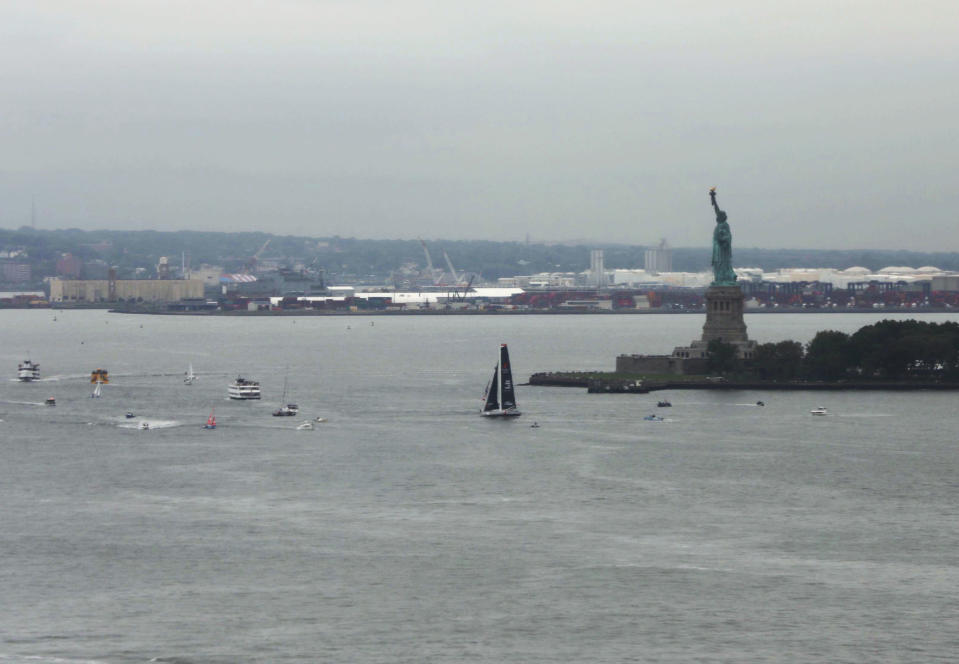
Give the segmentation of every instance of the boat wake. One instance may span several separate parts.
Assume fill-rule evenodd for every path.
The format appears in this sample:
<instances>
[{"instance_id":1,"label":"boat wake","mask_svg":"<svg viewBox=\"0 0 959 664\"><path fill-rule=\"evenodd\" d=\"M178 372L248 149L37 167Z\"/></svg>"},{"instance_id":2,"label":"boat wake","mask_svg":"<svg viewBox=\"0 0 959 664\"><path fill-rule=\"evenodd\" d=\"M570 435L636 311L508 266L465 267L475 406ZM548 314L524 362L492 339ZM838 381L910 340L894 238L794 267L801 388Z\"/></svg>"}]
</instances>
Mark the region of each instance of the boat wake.
<instances>
[{"instance_id":1,"label":"boat wake","mask_svg":"<svg viewBox=\"0 0 959 664\"><path fill-rule=\"evenodd\" d=\"M53 375L44 377L30 381L39 383L52 382L58 382L62 381L83 379L84 380L89 380L90 374L63 374L61 375Z\"/></svg>"},{"instance_id":2,"label":"boat wake","mask_svg":"<svg viewBox=\"0 0 959 664\"><path fill-rule=\"evenodd\" d=\"M103 660L84 659L71 659L47 656L0 654L0 664L106 664Z\"/></svg>"},{"instance_id":3,"label":"boat wake","mask_svg":"<svg viewBox=\"0 0 959 664\"><path fill-rule=\"evenodd\" d=\"M862 413L843 413L840 417L849 418L872 418L893 417L896 416L892 413L882 413L876 412L874 413L864 412Z\"/></svg>"},{"instance_id":4,"label":"boat wake","mask_svg":"<svg viewBox=\"0 0 959 664\"><path fill-rule=\"evenodd\" d=\"M143 429L145 423L150 430L157 429L161 429L182 426L182 422L175 420L159 420L144 418L133 418L117 424L118 428L131 429Z\"/></svg>"}]
</instances>

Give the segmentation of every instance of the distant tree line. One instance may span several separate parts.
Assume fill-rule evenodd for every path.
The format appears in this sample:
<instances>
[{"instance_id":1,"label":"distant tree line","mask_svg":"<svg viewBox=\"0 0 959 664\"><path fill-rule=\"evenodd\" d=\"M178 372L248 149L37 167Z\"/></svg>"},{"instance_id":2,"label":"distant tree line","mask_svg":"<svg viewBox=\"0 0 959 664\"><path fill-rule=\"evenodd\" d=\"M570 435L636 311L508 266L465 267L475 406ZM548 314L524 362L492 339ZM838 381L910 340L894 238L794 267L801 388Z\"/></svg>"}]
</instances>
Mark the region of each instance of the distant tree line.
<instances>
[{"instance_id":1,"label":"distant tree line","mask_svg":"<svg viewBox=\"0 0 959 664\"><path fill-rule=\"evenodd\" d=\"M743 372L763 379L780 381L801 380L885 379L890 380L916 379L939 380L959 380L959 322L936 323L911 320L900 321L884 320L861 328L851 335L833 330L820 331L805 347L797 341L759 344L752 359L745 361L736 360L735 346L716 340L709 343L707 354L710 371L718 373Z\"/></svg>"},{"instance_id":2,"label":"distant tree line","mask_svg":"<svg viewBox=\"0 0 959 664\"><path fill-rule=\"evenodd\" d=\"M259 259L284 261L288 266L298 262L325 269L331 280L371 278L385 280L404 264L426 265L423 249L418 240L380 240L334 237L283 236L260 232L146 231L81 230L77 229L39 230L24 226L17 230L0 229L0 249L24 247L37 275L53 274L55 262L61 253L70 253L85 261L99 259L119 268L121 277L138 267L153 267L163 255L176 265L184 252L193 266L203 263L223 266L226 271L238 271L250 264L250 259L269 239L270 243ZM431 240L426 242L436 269L445 268L444 251L448 253L457 271L477 274L486 279L542 272L581 272L589 267L589 249L602 248L607 269L643 268L645 245L502 242L474 240ZM800 250L737 248L734 253L735 265L771 270L795 266L844 268L859 265L874 270L890 265L922 266L934 265L943 269L959 270L959 253L931 253L894 251ZM710 269L709 248L673 248L673 269L677 271L702 271Z\"/></svg>"}]
</instances>

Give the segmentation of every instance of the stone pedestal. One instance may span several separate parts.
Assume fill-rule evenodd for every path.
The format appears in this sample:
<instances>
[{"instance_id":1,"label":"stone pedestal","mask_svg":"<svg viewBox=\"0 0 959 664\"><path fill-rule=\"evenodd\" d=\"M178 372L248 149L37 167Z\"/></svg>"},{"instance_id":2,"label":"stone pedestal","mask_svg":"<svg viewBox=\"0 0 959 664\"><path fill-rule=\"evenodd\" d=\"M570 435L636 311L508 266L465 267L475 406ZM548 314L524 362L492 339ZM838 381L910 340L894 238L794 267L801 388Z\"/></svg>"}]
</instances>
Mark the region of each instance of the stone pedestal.
<instances>
[{"instance_id":1,"label":"stone pedestal","mask_svg":"<svg viewBox=\"0 0 959 664\"><path fill-rule=\"evenodd\" d=\"M743 317L744 299L740 286L711 286L706 293L707 315L701 338L693 341L687 346L676 347L670 356L621 355L616 358L616 372L623 374L702 374L708 370L708 345L714 338L734 346L740 359L752 359L757 343L748 339L746 326Z\"/></svg>"},{"instance_id":2,"label":"stone pedestal","mask_svg":"<svg viewBox=\"0 0 959 664\"><path fill-rule=\"evenodd\" d=\"M715 339L728 343L736 344L748 341L746 327L743 316L744 302L744 297L739 286L711 286L707 291L705 297L707 309L707 315L702 334L701 340L706 343Z\"/></svg>"},{"instance_id":3,"label":"stone pedestal","mask_svg":"<svg viewBox=\"0 0 959 664\"><path fill-rule=\"evenodd\" d=\"M706 293L707 316L701 339L693 341L686 347L676 347L673 352L674 357L689 359L705 359L709 342L715 339L736 346L739 359L751 359L757 343L748 339L746 324L743 317L744 305L744 297L739 286L710 286Z\"/></svg>"}]
</instances>

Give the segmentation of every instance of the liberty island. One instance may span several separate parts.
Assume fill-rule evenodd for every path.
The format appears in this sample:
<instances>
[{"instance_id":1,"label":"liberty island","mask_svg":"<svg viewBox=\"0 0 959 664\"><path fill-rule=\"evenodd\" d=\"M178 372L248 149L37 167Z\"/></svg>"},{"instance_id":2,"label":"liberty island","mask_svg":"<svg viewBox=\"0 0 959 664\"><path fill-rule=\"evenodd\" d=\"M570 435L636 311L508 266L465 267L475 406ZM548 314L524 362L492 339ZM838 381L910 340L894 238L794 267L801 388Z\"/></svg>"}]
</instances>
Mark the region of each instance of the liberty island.
<instances>
[{"instance_id":1,"label":"liberty island","mask_svg":"<svg viewBox=\"0 0 959 664\"><path fill-rule=\"evenodd\" d=\"M709 190L710 201L716 215L716 225L713 232L712 263L714 280L706 292L706 319L701 337L684 346L676 346L671 355L619 355L616 360L616 373L701 374L707 373L710 344L718 342L731 346L735 349L735 357L741 360L753 358L757 342L749 340L743 316L744 308L744 297L732 267L732 235L726 212L719 207L716 198L716 187Z\"/></svg>"}]
</instances>

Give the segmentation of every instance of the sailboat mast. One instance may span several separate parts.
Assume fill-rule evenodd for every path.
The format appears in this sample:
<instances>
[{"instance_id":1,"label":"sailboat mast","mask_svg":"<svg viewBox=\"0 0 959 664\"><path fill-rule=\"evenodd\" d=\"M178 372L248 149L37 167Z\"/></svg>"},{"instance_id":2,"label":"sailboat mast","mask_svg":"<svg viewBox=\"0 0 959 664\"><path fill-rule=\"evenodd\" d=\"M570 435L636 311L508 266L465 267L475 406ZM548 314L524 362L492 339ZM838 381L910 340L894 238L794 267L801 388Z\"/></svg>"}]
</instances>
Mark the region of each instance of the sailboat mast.
<instances>
[{"instance_id":1,"label":"sailboat mast","mask_svg":"<svg viewBox=\"0 0 959 664\"><path fill-rule=\"evenodd\" d=\"M496 362L496 369L497 373L496 378L496 388L499 392L500 403L498 404L501 410L503 407L503 354L499 353L499 358Z\"/></svg>"},{"instance_id":2,"label":"sailboat mast","mask_svg":"<svg viewBox=\"0 0 959 664\"><path fill-rule=\"evenodd\" d=\"M509 368L508 361L504 361L505 349L505 344L501 344L499 359L500 401L500 410L503 411L507 410L508 389L510 385L508 375Z\"/></svg>"}]
</instances>

